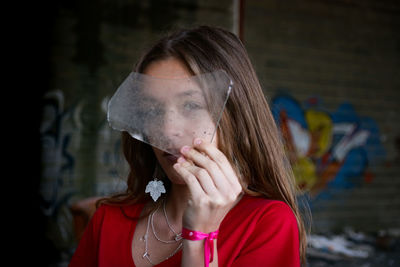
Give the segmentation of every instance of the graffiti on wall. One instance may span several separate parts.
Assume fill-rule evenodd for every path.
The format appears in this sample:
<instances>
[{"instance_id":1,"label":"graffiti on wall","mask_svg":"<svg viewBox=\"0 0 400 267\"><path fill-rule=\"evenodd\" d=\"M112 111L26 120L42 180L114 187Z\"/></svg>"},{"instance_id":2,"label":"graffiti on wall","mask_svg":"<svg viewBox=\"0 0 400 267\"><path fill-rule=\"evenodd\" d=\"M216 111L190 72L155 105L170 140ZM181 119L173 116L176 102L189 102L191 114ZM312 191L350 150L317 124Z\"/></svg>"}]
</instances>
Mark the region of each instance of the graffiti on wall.
<instances>
[{"instance_id":1,"label":"graffiti on wall","mask_svg":"<svg viewBox=\"0 0 400 267\"><path fill-rule=\"evenodd\" d=\"M298 184L301 189L308 191L313 198L320 198L329 197L326 189L340 189L353 188L364 183L370 183L374 178L371 167L386 155L380 139L379 129L373 119L358 115L350 103L343 103L332 113L324 109L319 98L313 97L302 103L288 95L278 95L272 99L272 109L273 115L281 132L286 149Z\"/></svg>"},{"instance_id":2,"label":"graffiti on wall","mask_svg":"<svg viewBox=\"0 0 400 267\"><path fill-rule=\"evenodd\" d=\"M82 108L82 104L78 104L68 108L65 107L64 93L60 90L55 90L49 92L44 95L43 115L40 129L42 152L42 175L40 185L41 208L45 216L47 216L49 225L48 234L52 240L59 247L67 247L72 242L73 230L71 226L72 216L68 209L68 204L70 200L76 193L74 186L74 180L76 176L76 147L79 146L79 132L82 127L82 123L79 119Z\"/></svg>"},{"instance_id":3,"label":"graffiti on wall","mask_svg":"<svg viewBox=\"0 0 400 267\"><path fill-rule=\"evenodd\" d=\"M86 137L82 134L85 126L83 122L82 115L85 105L85 101L81 100L76 103L66 107L64 101L64 93L60 90L55 90L47 93L44 97L44 110L40 133L41 131L42 155L42 175L41 184L42 208L45 214L49 216L57 213L57 208L66 203L74 195L79 193L78 183L77 180L84 179L81 174L82 168L77 167L79 161L84 159L85 153L81 153L81 143L84 142ZM106 118L108 96L100 104L102 107L102 122L96 130L97 145L93 148L96 152L97 158L92 160L97 161L95 174L96 190L96 195L106 195L112 193L116 190L115 181L114 177L121 177L121 169L118 164L122 161L121 156L121 148L120 135L109 127Z\"/></svg>"},{"instance_id":4,"label":"graffiti on wall","mask_svg":"<svg viewBox=\"0 0 400 267\"><path fill-rule=\"evenodd\" d=\"M44 101L43 116L40 131L41 135L42 153L42 176L41 183L42 209L46 215L51 216L57 213L58 208L70 198L75 193L71 190L63 190L63 188L70 188L73 182L76 161L74 153L71 151L72 141L76 141L77 133L81 127L79 120L79 113L81 109L81 104L75 107L65 108L64 103L64 95L61 90L55 90L47 93L44 97Z\"/></svg>"},{"instance_id":5,"label":"graffiti on wall","mask_svg":"<svg viewBox=\"0 0 400 267\"><path fill-rule=\"evenodd\" d=\"M89 136L83 134L85 126L83 116L85 105L85 100L79 100L74 104L66 105L63 90L53 90L44 95L43 115L40 129L42 152L42 174L40 185L41 208L44 215L49 218L49 234L55 243L61 247L68 247L75 240L72 225L72 215L69 208L73 202L85 197L80 188L81 180L86 179L84 168L88 168L86 164L79 163L91 160L97 163L91 166L96 169L94 173L95 191L96 196L108 195L124 188L123 179L114 179L121 176L121 168L117 163L121 162L120 135L110 128L106 120L106 108L103 107L103 121L95 131L95 136ZM95 150L96 158L90 159L85 158L87 154L81 147L86 138L97 138L96 147L90 148ZM106 107L108 97L100 104Z\"/></svg>"}]
</instances>

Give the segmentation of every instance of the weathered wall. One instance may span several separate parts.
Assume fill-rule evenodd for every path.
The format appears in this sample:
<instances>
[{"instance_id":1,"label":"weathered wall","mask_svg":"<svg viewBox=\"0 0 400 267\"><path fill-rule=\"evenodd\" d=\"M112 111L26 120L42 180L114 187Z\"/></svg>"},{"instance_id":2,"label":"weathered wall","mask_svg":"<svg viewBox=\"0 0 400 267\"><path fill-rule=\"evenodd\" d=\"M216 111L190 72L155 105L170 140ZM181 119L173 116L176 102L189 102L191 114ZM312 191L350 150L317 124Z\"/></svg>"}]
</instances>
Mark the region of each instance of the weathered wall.
<instances>
[{"instance_id":1,"label":"weathered wall","mask_svg":"<svg viewBox=\"0 0 400 267\"><path fill-rule=\"evenodd\" d=\"M246 0L244 6L244 41L277 120L289 141L287 146L295 166L295 171L301 185L312 192L311 204L315 231L333 230L348 225L361 230L375 230L399 225L400 205L399 126L400 74L399 5L394 1L326 1L318 0L264 1ZM195 24L210 24L232 29L234 13L232 8L234 1L179 0L160 1L102 1L89 0L85 1L60 1L52 4L54 21L51 34L51 71L50 88L43 96L43 116L40 130L42 150L42 172L40 184L41 207L49 219L47 236L67 260L75 243L69 205L83 198L108 194L124 186L119 167L119 134L108 127L105 115L107 101L117 87L128 74L142 50L171 26L189 26Z\"/></svg>"},{"instance_id":2,"label":"weathered wall","mask_svg":"<svg viewBox=\"0 0 400 267\"><path fill-rule=\"evenodd\" d=\"M232 1L182 0L156 1L135 1L131 0L113 1L59 1L53 5L54 19L51 43L51 72L50 89L44 95L43 117L40 130L42 149L42 175L40 185L40 193L42 200L42 208L49 219L47 234L58 250L66 252L63 257L68 258L75 242L72 224L72 217L68 207L75 202L86 197L107 195L124 187L121 170L118 164L120 154L120 133L112 130L106 120L106 109L107 101L133 68L134 64L143 50L170 28L200 24L217 25L232 30Z\"/></svg>"},{"instance_id":3,"label":"weathered wall","mask_svg":"<svg viewBox=\"0 0 400 267\"><path fill-rule=\"evenodd\" d=\"M399 147L400 125L397 120L400 115L400 4L395 1L345 1L299 0L285 1L273 0L265 1L245 0L244 40L270 103L274 105L273 112L289 139L288 146L295 164L295 171L300 184L311 191L311 206L313 214L314 231L336 230L346 225L362 230L371 231L400 225L400 154Z\"/></svg>"}]
</instances>

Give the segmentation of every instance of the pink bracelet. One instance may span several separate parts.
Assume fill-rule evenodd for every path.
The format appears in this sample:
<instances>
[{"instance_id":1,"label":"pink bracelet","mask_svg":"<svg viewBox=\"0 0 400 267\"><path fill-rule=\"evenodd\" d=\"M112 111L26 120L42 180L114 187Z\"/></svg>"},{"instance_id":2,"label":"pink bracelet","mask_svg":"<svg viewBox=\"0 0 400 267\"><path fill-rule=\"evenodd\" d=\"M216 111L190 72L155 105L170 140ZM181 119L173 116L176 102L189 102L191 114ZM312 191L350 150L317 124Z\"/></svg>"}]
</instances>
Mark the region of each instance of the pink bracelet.
<instances>
[{"instance_id":1,"label":"pink bracelet","mask_svg":"<svg viewBox=\"0 0 400 267\"><path fill-rule=\"evenodd\" d=\"M204 248L204 258L205 266L208 267L209 263L213 261L214 247L214 239L217 239L219 231L219 230L212 232L208 234L202 232L189 230L185 228L182 228L182 238L194 241L206 239L205 241ZM210 253L211 255L211 260L210 257Z\"/></svg>"}]
</instances>

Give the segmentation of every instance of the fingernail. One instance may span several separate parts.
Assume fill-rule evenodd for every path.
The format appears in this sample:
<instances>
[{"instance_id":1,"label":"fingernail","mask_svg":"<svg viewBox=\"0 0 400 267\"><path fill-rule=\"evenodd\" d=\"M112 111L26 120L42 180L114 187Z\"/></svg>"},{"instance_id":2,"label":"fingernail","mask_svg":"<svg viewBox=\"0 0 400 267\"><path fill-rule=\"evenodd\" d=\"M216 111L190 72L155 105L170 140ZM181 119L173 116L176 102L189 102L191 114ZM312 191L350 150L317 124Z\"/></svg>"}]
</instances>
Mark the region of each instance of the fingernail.
<instances>
[{"instance_id":1,"label":"fingernail","mask_svg":"<svg viewBox=\"0 0 400 267\"><path fill-rule=\"evenodd\" d=\"M200 145L202 142L203 141L199 138L197 138L194 140L194 144L196 145Z\"/></svg>"},{"instance_id":2,"label":"fingernail","mask_svg":"<svg viewBox=\"0 0 400 267\"><path fill-rule=\"evenodd\" d=\"M178 163L176 163L173 165L174 169L178 169L180 166L180 164Z\"/></svg>"},{"instance_id":3,"label":"fingernail","mask_svg":"<svg viewBox=\"0 0 400 267\"><path fill-rule=\"evenodd\" d=\"M177 161L179 163L187 162L186 161L184 157L183 157L179 157Z\"/></svg>"},{"instance_id":4,"label":"fingernail","mask_svg":"<svg viewBox=\"0 0 400 267\"><path fill-rule=\"evenodd\" d=\"M190 147L189 146L186 146L182 147L181 151L183 154L187 153L190 149Z\"/></svg>"}]
</instances>

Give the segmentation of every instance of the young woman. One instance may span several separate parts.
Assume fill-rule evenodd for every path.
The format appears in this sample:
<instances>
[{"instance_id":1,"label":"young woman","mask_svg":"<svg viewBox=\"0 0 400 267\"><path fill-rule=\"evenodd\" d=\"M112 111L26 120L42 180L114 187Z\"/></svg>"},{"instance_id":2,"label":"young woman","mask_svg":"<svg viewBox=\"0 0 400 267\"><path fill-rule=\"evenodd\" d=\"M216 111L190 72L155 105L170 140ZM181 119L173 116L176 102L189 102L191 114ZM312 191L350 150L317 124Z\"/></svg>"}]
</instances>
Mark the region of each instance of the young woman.
<instances>
[{"instance_id":1,"label":"young woman","mask_svg":"<svg viewBox=\"0 0 400 267\"><path fill-rule=\"evenodd\" d=\"M122 133L123 151L130 168L126 192L102 200L87 228L70 263L70 267L81 266L284 266L299 266L305 264L306 232L296 200L296 186L272 115L246 51L240 40L234 34L219 28L203 26L192 29L181 29L160 40L144 54L137 64L135 71L149 77L174 79L224 70L232 80L234 85L219 123L216 136L211 143L204 139L195 138L190 146L178 148L181 156L177 158L172 155L133 138L126 132ZM155 203L145 191L155 177L154 172L165 184L165 193ZM179 138L183 133L176 127L170 127L164 131L171 138ZM157 170L165 175L161 179Z\"/></svg>"}]
</instances>

